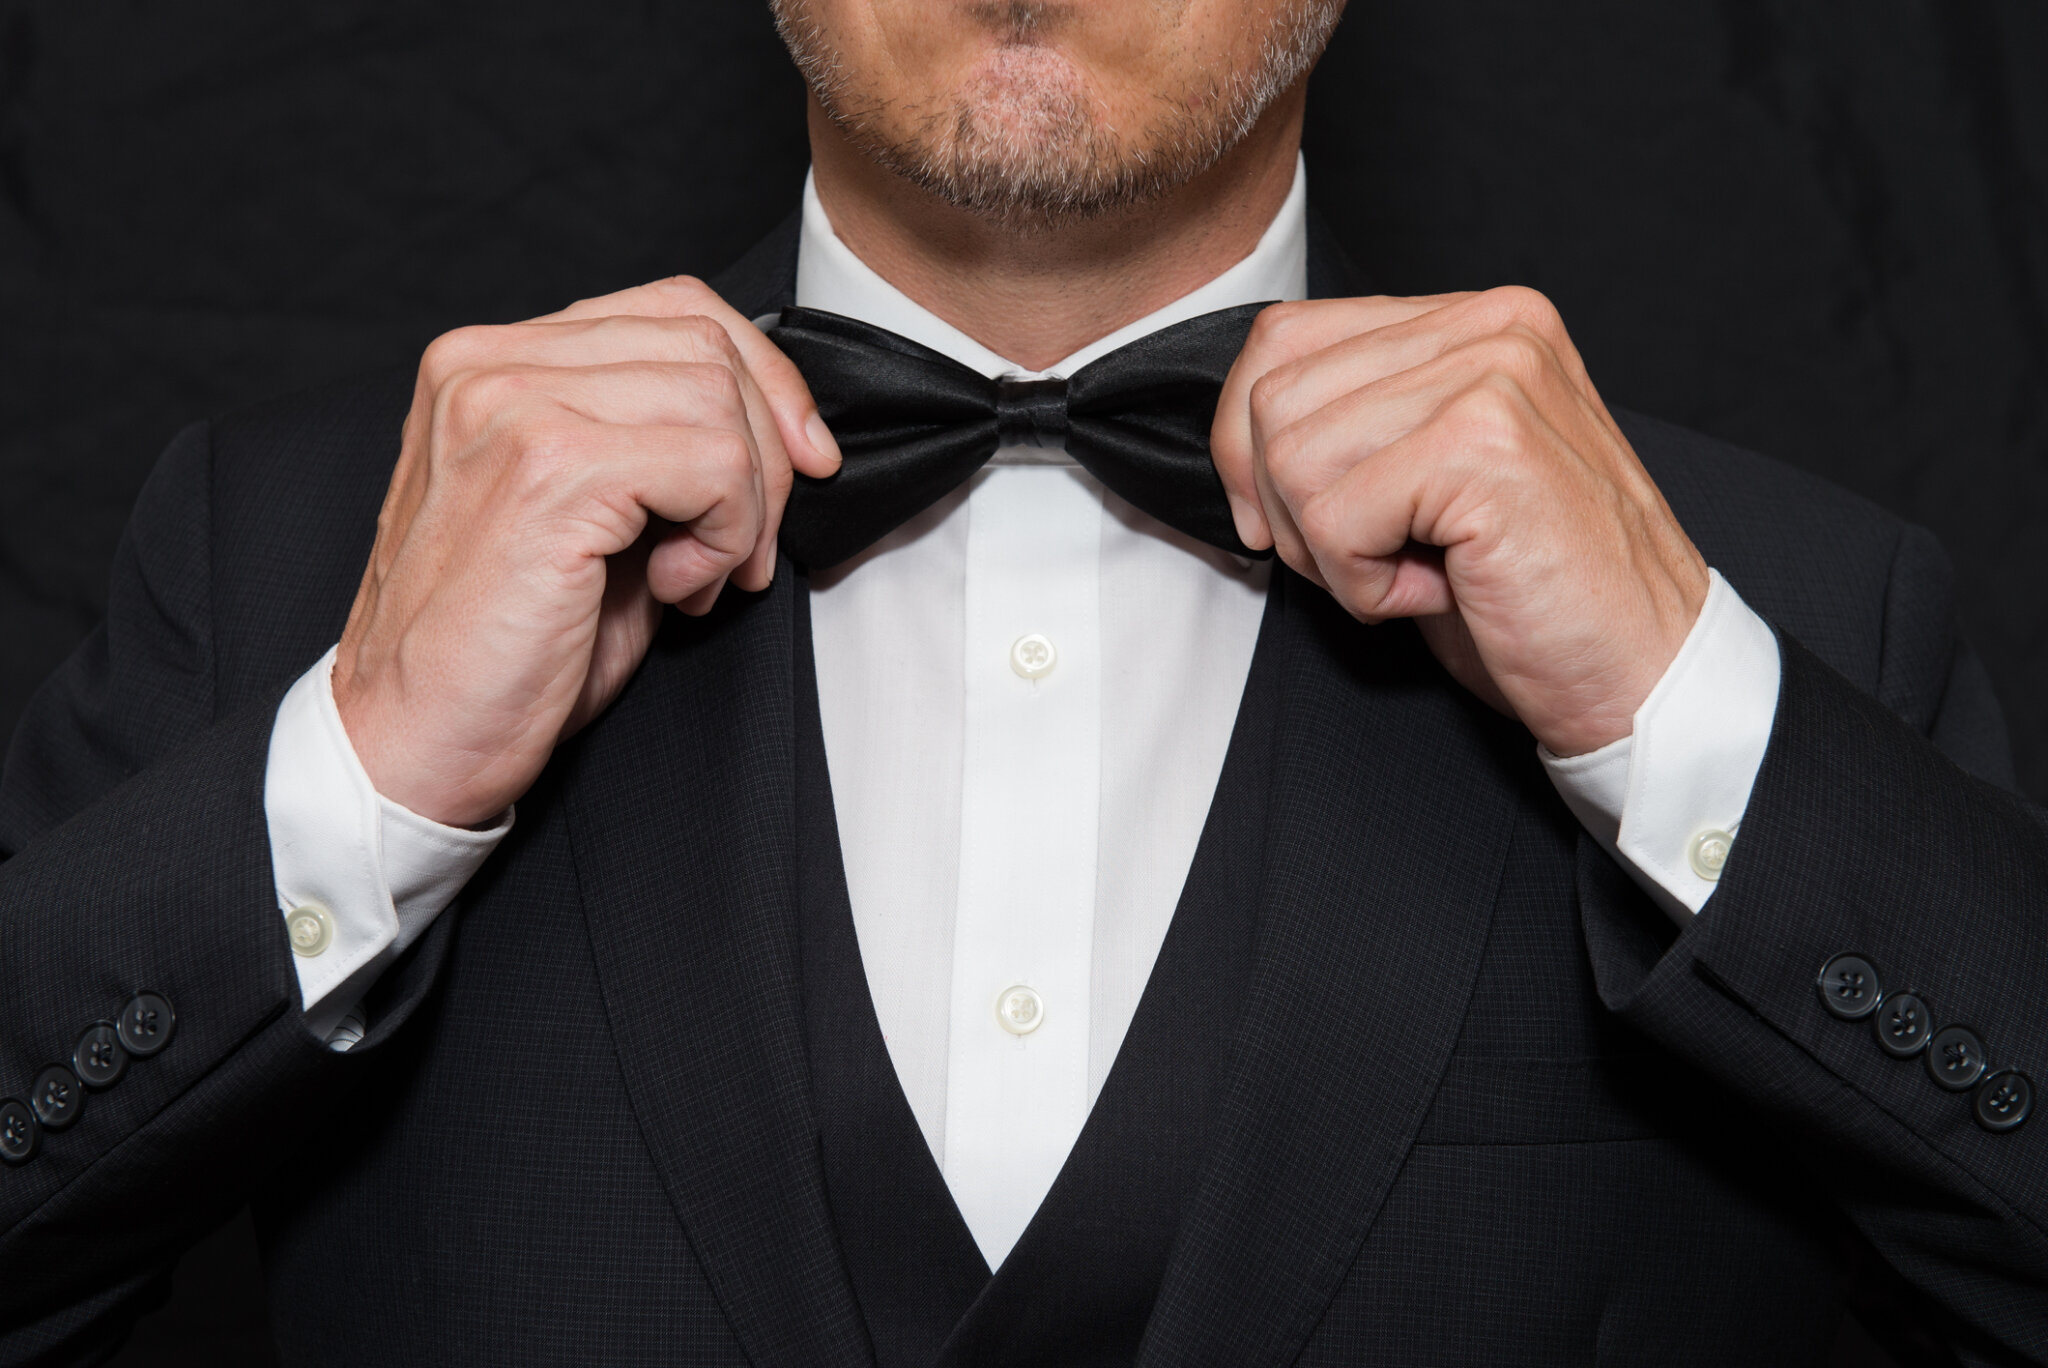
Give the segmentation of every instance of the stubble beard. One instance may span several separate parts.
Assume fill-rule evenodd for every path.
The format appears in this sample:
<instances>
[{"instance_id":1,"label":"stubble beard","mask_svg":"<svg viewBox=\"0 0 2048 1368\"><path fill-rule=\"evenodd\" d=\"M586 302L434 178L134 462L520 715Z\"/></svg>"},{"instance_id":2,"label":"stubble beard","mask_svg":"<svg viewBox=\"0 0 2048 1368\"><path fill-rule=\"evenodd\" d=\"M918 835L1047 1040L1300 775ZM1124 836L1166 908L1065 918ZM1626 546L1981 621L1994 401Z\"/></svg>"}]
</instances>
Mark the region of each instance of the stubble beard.
<instances>
[{"instance_id":1,"label":"stubble beard","mask_svg":"<svg viewBox=\"0 0 2048 1368\"><path fill-rule=\"evenodd\" d=\"M1060 12L1043 0L988 0L975 16L1005 35L997 59L965 88L922 107L890 102L862 89L802 0L770 0L776 25L820 106L859 152L947 203L1016 230L1048 229L1103 216L1159 198L1204 172L1249 133L1269 106L1313 66L1343 9L1343 0L1290 0L1277 16L1252 69L1203 74L1195 87L1152 92L1152 116L1136 130L1115 128L1070 65L1043 45Z\"/></svg>"}]
</instances>

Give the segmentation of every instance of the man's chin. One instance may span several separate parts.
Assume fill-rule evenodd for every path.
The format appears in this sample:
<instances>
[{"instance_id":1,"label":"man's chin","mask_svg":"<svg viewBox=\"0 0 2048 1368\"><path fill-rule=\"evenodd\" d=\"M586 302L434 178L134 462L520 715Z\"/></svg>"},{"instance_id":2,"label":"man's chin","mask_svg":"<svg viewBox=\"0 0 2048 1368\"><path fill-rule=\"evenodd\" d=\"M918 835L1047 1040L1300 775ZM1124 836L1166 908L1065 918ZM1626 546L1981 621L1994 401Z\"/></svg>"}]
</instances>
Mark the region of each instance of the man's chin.
<instances>
[{"instance_id":1,"label":"man's chin","mask_svg":"<svg viewBox=\"0 0 2048 1368\"><path fill-rule=\"evenodd\" d=\"M1088 80L1068 56L1053 46L1034 44L1005 44L992 48L967 74L958 86L960 107L973 110L978 121L1004 128L1011 136L1026 137L1068 133L1076 112L1100 103Z\"/></svg>"},{"instance_id":2,"label":"man's chin","mask_svg":"<svg viewBox=\"0 0 2048 1368\"><path fill-rule=\"evenodd\" d=\"M932 103L915 123L894 137L874 125L849 130L868 154L939 198L976 214L1018 224L1084 218L1133 199L1128 150L1101 117L1103 103L1086 78L1067 58L1043 48L1012 47L995 53L964 76L948 96Z\"/></svg>"}]
</instances>

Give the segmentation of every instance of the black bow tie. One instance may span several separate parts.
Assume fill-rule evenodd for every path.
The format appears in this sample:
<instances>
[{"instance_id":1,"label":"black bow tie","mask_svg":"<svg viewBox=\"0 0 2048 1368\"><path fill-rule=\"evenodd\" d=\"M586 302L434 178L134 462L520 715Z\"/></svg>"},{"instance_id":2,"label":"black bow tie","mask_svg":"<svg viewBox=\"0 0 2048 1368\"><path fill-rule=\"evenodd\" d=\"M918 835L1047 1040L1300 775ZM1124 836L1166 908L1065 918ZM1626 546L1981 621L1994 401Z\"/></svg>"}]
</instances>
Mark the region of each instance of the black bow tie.
<instances>
[{"instance_id":1,"label":"black bow tie","mask_svg":"<svg viewBox=\"0 0 2048 1368\"><path fill-rule=\"evenodd\" d=\"M832 566L863 550L964 482L1003 445L1060 447L1122 498L1181 532L1239 555L1253 555L1237 536L1207 442L1221 387L1263 303L1209 313L1160 330L1089 363L1064 380L989 379L962 364L891 332L839 315L801 308L785 309L769 335L800 369L845 457L841 470L826 480L797 476L783 518L779 542L797 562L813 570Z\"/></svg>"}]
</instances>

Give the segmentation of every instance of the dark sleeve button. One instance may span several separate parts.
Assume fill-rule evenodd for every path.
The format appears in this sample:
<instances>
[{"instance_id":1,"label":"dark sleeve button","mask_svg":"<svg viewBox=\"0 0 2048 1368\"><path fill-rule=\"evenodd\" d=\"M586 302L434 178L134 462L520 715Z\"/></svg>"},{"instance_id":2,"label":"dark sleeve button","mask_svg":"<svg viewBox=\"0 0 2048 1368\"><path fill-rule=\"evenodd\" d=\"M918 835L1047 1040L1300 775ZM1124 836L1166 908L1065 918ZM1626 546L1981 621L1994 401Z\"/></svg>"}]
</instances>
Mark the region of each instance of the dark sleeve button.
<instances>
[{"instance_id":1,"label":"dark sleeve button","mask_svg":"<svg viewBox=\"0 0 2048 1368\"><path fill-rule=\"evenodd\" d=\"M84 1085L93 1089L107 1088L118 1082L127 1068L129 1055L121 1042L117 1028L110 1022L99 1022L88 1028L78 1041L72 1056L72 1070Z\"/></svg>"},{"instance_id":2,"label":"dark sleeve button","mask_svg":"<svg viewBox=\"0 0 2048 1368\"><path fill-rule=\"evenodd\" d=\"M1972 1031L1960 1026L1948 1026L1935 1033L1927 1048L1927 1067L1935 1082L1950 1091L1965 1091L1974 1086L1985 1072L1986 1060L1984 1044Z\"/></svg>"},{"instance_id":3,"label":"dark sleeve button","mask_svg":"<svg viewBox=\"0 0 2048 1368\"><path fill-rule=\"evenodd\" d=\"M1973 1103L1973 1112L1978 1123L1987 1130L1994 1132L2010 1131L2021 1125L2030 1113L2033 1090L2031 1079L2023 1073L2005 1069L1986 1078L1976 1092Z\"/></svg>"},{"instance_id":4,"label":"dark sleeve button","mask_svg":"<svg viewBox=\"0 0 2048 1368\"><path fill-rule=\"evenodd\" d=\"M1930 1011L1922 999L1912 993L1896 993L1885 998L1881 1008L1874 1018L1876 1035L1879 1044L1888 1054L1901 1059L1912 1058L1924 1049L1934 1030Z\"/></svg>"},{"instance_id":5,"label":"dark sleeve button","mask_svg":"<svg viewBox=\"0 0 2048 1368\"><path fill-rule=\"evenodd\" d=\"M0 1160L10 1164L22 1164L35 1156L40 1144L40 1129L32 1112L26 1104L14 1099L0 1100Z\"/></svg>"},{"instance_id":6,"label":"dark sleeve button","mask_svg":"<svg viewBox=\"0 0 2048 1368\"><path fill-rule=\"evenodd\" d=\"M156 993L142 992L134 996L120 1014L117 1025L121 1045L135 1058L146 1059L157 1053L168 1043L175 1025L175 1015L168 999Z\"/></svg>"},{"instance_id":7,"label":"dark sleeve button","mask_svg":"<svg viewBox=\"0 0 2048 1368\"><path fill-rule=\"evenodd\" d=\"M1855 1021L1868 1017L1878 1008L1881 998L1881 988L1877 972L1868 960L1853 954L1839 954L1828 960L1820 971L1817 986L1826 1009L1839 1019Z\"/></svg>"},{"instance_id":8,"label":"dark sleeve button","mask_svg":"<svg viewBox=\"0 0 2048 1368\"><path fill-rule=\"evenodd\" d=\"M32 1086L29 1103L40 1126L49 1131L61 1131L73 1123L82 1111L84 1103L84 1091L75 1076L63 1066L53 1065L41 1071L36 1077Z\"/></svg>"}]
</instances>

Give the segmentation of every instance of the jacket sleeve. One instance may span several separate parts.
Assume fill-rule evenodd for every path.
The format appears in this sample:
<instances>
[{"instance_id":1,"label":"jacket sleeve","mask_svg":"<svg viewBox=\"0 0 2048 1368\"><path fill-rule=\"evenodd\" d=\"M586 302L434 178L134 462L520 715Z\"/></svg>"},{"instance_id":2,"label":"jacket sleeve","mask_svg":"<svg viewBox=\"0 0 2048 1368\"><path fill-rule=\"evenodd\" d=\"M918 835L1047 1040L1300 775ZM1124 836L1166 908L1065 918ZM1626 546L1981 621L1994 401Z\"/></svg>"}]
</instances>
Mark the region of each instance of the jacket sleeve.
<instances>
[{"instance_id":1,"label":"jacket sleeve","mask_svg":"<svg viewBox=\"0 0 2048 1368\"><path fill-rule=\"evenodd\" d=\"M31 701L0 777L0 1091L0 1135L15 1159L0 1166L0 1366L98 1361L156 1299L176 1254L233 1211L290 1152L293 1138L344 1096L375 1046L398 1028L429 983L447 937L430 933L379 990L383 1005L364 1043L346 1056L326 1050L305 1026L283 920L277 912L262 792L276 696L217 718L209 566L209 443L203 426L180 435L147 482L115 561L106 621Z\"/></svg>"},{"instance_id":2,"label":"jacket sleeve","mask_svg":"<svg viewBox=\"0 0 2048 1368\"><path fill-rule=\"evenodd\" d=\"M2041 810L2012 792L2003 724L1981 668L1954 640L1945 560L1932 538L1915 530L1903 536L1892 569L1881 674L1872 698L1781 632L1783 679L1773 734L1734 848L1710 902L1676 939L1591 841L1581 843L1581 899L1596 982L1607 1006L1744 1097L1774 1124L1883 1259L1931 1302L1941 1333L1964 1363L2048 1363L2048 1117L2013 1122L2048 1075L2048 825Z\"/></svg>"}]
</instances>

